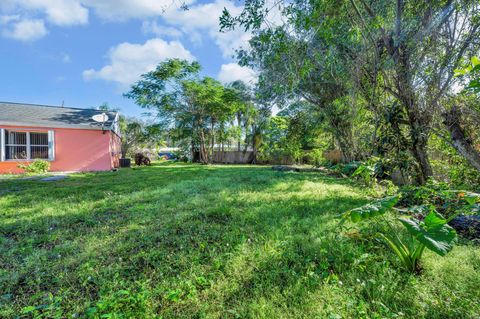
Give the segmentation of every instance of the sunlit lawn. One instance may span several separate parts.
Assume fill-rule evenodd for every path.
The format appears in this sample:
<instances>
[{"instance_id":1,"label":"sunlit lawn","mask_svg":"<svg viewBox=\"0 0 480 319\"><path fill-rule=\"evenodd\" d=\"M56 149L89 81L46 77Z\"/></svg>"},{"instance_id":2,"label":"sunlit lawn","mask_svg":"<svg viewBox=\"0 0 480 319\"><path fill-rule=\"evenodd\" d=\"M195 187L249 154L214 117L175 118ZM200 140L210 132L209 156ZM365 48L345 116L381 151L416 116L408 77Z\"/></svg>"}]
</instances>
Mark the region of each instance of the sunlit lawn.
<instances>
[{"instance_id":1,"label":"sunlit lawn","mask_svg":"<svg viewBox=\"0 0 480 319\"><path fill-rule=\"evenodd\" d=\"M79 174L58 182L16 180L0 180L0 318L71 318L75 317L132 318L381 318L403 317L414 318L480 318L480 248L463 242L444 258L426 252L421 276L411 275L402 271L394 255L379 241L345 235L336 228L338 213L367 202L367 191L346 181L315 173L288 173L272 171L269 167L235 166L205 166L185 164L158 164L149 167L94 174Z\"/></svg>"}]
</instances>

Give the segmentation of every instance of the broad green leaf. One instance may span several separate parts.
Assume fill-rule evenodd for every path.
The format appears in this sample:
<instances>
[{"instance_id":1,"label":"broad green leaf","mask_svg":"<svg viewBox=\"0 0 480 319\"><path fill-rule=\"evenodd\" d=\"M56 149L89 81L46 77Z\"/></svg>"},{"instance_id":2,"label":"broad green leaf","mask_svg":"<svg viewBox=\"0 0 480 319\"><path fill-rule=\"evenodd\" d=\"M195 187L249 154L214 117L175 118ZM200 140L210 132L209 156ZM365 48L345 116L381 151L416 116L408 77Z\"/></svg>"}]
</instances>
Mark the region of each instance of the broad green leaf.
<instances>
[{"instance_id":1,"label":"broad green leaf","mask_svg":"<svg viewBox=\"0 0 480 319\"><path fill-rule=\"evenodd\" d=\"M476 56L473 56L471 59L471 61L474 67L475 66L480 65L480 58Z\"/></svg>"},{"instance_id":2,"label":"broad green leaf","mask_svg":"<svg viewBox=\"0 0 480 319\"><path fill-rule=\"evenodd\" d=\"M471 192L465 192L464 198L466 202L467 201L468 204L472 205L478 202L480 202L480 194L475 193Z\"/></svg>"},{"instance_id":3,"label":"broad green leaf","mask_svg":"<svg viewBox=\"0 0 480 319\"><path fill-rule=\"evenodd\" d=\"M479 90L480 90L480 79L475 79L477 80L472 80L466 88L466 90L470 90L475 92Z\"/></svg>"},{"instance_id":4,"label":"broad green leaf","mask_svg":"<svg viewBox=\"0 0 480 319\"><path fill-rule=\"evenodd\" d=\"M434 211L430 211L430 212L425 218L423 221L424 224L427 229L431 229L446 224L447 221L440 215Z\"/></svg>"},{"instance_id":5,"label":"broad green leaf","mask_svg":"<svg viewBox=\"0 0 480 319\"><path fill-rule=\"evenodd\" d=\"M362 218L361 214L357 211L352 211L351 214L351 219L353 222L357 222L361 220Z\"/></svg>"},{"instance_id":6,"label":"broad green leaf","mask_svg":"<svg viewBox=\"0 0 480 319\"><path fill-rule=\"evenodd\" d=\"M389 210L397 203L399 199L398 195L392 196L384 198L375 202L350 210L343 214L343 219L349 219L354 223L370 218L378 216L383 214Z\"/></svg>"},{"instance_id":7,"label":"broad green leaf","mask_svg":"<svg viewBox=\"0 0 480 319\"><path fill-rule=\"evenodd\" d=\"M27 306L23 308L22 307L22 312L23 314L27 314L32 312L36 310L38 308L35 306Z\"/></svg>"},{"instance_id":8,"label":"broad green leaf","mask_svg":"<svg viewBox=\"0 0 480 319\"><path fill-rule=\"evenodd\" d=\"M417 206L412 206L407 208L406 211L412 214L418 214L425 215L430 212L435 208L430 205L415 205Z\"/></svg>"},{"instance_id":9,"label":"broad green leaf","mask_svg":"<svg viewBox=\"0 0 480 319\"><path fill-rule=\"evenodd\" d=\"M454 76L457 77L465 75L466 72L465 69L455 69L454 72Z\"/></svg>"},{"instance_id":10,"label":"broad green leaf","mask_svg":"<svg viewBox=\"0 0 480 319\"><path fill-rule=\"evenodd\" d=\"M414 236L414 238L434 252L442 256L446 255L453 247L453 243L456 237L456 233L454 229L447 224L445 219L441 215L436 212L430 212L425 218L423 222L419 222L414 219L406 218L399 218L400 222L404 225L409 233Z\"/></svg>"}]
</instances>

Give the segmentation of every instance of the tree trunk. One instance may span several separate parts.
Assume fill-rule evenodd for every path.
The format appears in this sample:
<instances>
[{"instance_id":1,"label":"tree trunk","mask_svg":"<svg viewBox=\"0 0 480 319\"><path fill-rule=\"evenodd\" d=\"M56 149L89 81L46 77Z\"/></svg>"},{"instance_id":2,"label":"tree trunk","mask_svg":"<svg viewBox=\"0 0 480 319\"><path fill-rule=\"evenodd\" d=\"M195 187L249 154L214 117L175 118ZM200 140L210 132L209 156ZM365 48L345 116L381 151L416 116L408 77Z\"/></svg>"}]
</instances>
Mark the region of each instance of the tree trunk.
<instances>
[{"instance_id":1,"label":"tree trunk","mask_svg":"<svg viewBox=\"0 0 480 319\"><path fill-rule=\"evenodd\" d=\"M237 124L240 130L240 136L238 136L237 147L237 151L240 152L241 150L241 141L242 131L241 118L242 116L240 112L237 112L236 117L237 115Z\"/></svg>"},{"instance_id":2,"label":"tree trunk","mask_svg":"<svg viewBox=\"0 0 480 319\"><path fill-rule=\"evenodd\" d=\"M195 160L195 144L192 138L191 145L191 150L192 162L196 161Z\"/></svg>"},{"instance_id":3,"label":"tree trunk","mask_svg":"<svg viewBox=\"0 0 480 319\"><path fill-rule=\"evenodd\" d=\"M412 152L419 166L417 172L418 170L417 179L417 183L420 185L424 185L428 179L430 177L434 174L426 151L427 142L428 138L422 138L418 138L413 141L412 146Z\"/></svg>"},{"instance_id":4,"label":"tree trunk","mask_svg":"<svg viewBox=\"0 0 480 319\"><path fill-rule=\"evenodd\" d=\"M221 146L222 161L225 165L225 152L224 147L224 143L223 140Z\"/></svg>"},{"instance_id":5,"label":"tree trunk","mask_svg":"<svg viewBox=\"0 0 480 319\"><path fill-rule=\"evenodd\" d=\"M256 164L257 162L257 158L258 152L262 142L262 138L261 133L258 127L256 127L253 123L252 125L252 149L253 155L251 164Z\"/></svg>"},{"instance_id":6,"label":"tree trunk","mask_svg":"<svg viewBox=\"0 0 480 319\"><path fill-rule=\"evenodd\" d=\"M419 185L424 185L429 178L433 176L433 172L427 152L427 147L429 135L429 126L430 124L429 115L421 114L417 107L414 103L413 99L409 99L405 104L409 120L409 126L411 142L411 148L410 150L416 161L417 165L417 173L416 180Z\"/></svg>"},{"instance_id":7,"label":"tree trunk","mask_svg":"<svg viewBox=\"0 0 480 319\"><path fill-rule=\"evenodd\" d=\"M215 122L213 119L211 122L211 151L210 160L212 163L214 159L215 145L215 132L214 128L215 126Z\"/></svg>"},{"instance_id":8,"label":"tree trunk","mask_svg":"<svg viewBox=\"0 0 480 319\"><path fill-rule=\"evenodd\" d=\"M405 109L408 116L411 142L411 152L415 159L417 164L417 174L416 178L419 185L424 185L428 179L433 173L426 149L427 147L431 120L432 114L420 109L415 91L412 84L412 76L413 72L410 65L410 52L406 46L405 42L402 42L392 55L396 63L397 83L397 87L400 99Z\"/></svg>"},{"instance_id":9,"label":"tree trunk","mask_svg":"<svg viewBox=\"0 0 480 319\"><path fill-rule=\"evenodd\" d=\"M340 134L336 134L336 139L342 154L342 158L343 162L348 163L354 161L355 159L354 153L352 149L353 145L348 141Z\"/></svg>"},{"instance_id":10,"label":"tree trunk","mask_svg":"<svg viewBox=\"0 0 480 319\"><path fill-rule=\"evenodd\" d=\"M480 153L472 144L471 140L466 136L464 131L460 124L460 113L456 105L450 110L443 114L444 119L444 123L450 133L453 147L476 169L480 172Z\"/></svg>"},{"instance_id":11,"label":"tree trunk","mask_svg":"<svg viewBox=\"0 0 480 319\"><path fill-rule=\"evenodd\" d=\"M338 117L330 119L331 124L334 129L333 135L335 140L336 140L341 151L342 152L343 162L347 163L355 160L355 147L353 141L353 136L351 123L342 119Z\"/></svg>"},{"instance_id":12,"label":"tree trunk","mask_svg":"<svg viewBox=\"0 0 480 319\"><path fill-rule=\"evenodd\" d=\"M208 154L206 147L206 143L205 136L203 129L200 129L200 135L199 133L200 141L200 148L199 152L200 158L200 162L203 164L207 164L209 163Z\"/></svg>"}]
</instances>

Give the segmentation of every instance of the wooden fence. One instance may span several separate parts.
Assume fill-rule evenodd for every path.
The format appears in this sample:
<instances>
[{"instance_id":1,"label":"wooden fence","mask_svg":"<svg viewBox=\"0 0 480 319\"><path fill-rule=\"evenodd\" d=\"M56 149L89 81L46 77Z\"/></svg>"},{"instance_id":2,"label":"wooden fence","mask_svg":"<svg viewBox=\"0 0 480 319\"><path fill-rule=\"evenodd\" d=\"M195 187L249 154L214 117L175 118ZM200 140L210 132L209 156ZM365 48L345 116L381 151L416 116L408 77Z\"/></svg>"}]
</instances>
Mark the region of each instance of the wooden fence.
<instances>
[{"instance_id":1,"label":"wooden fence","mask_svg":"<svg viewBox=\"0 0 480 319\"><path fill-rule=\"evenodd\" d=\"M253 151L213 151L213 163L234 164L252 164L254 159ZM284 155L278 155L268 160L262 160L258 159L254 162L257 164L284 165L291 165L296 164L292 157ZM342 162L342 155L341 151L337 150L333 150L329 151L325 151L323 154L323 157L331 162L335 164ZM297 164L312 164L313 161L309 155L309 151L305 151L303 157L299 160ZM194 161L199 161L199 154L197 151L194 155Z\"/></svg>"}]
</instances>

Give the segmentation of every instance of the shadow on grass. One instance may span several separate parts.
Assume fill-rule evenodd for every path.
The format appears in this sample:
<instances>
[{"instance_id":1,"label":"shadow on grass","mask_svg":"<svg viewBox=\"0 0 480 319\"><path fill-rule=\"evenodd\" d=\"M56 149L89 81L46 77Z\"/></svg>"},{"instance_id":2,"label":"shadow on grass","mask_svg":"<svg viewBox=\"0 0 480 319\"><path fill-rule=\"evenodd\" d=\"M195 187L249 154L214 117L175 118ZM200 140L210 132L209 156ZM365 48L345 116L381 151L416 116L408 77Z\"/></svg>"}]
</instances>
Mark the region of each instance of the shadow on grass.
<instances>
[{"instance_id":1,"label":"shadow on grass","mask_svg":"<svg viewBox=\"0 0 480 319\"><path fill-rule=\"evenodd\" d=\"M233 308L239 313L252 311L248 305L273 296L287 308L303 309L302 302L330 281L344 280L349 289L339 293L366 295L362 300L372 299L351 278L358 269L357 260L370 246L337 235L334 216L348 209L366 203L365 195L346 181L313 173L289 173L275 172L266 167L178 165L163 164L112 173L72 175L69 179L51 184L28 181L12 181L6 188L20 187L24 190L9 193L0 200L3 218L0 228L2 236L1 260L0 290L13 297L3 305L13 310L39 302L36 298L49 293L62 296L59 306L65 314L81 313L121 289L144 289L148 292L153 313L161 313L168 317L195 317L203 312L220 313L219 317L230 317L226 310ZM383 262L378 260L363 275L386 271ZM392 280L386 288L404 289L399 279L390 274Z\"/></svg>"}]
</instances>

